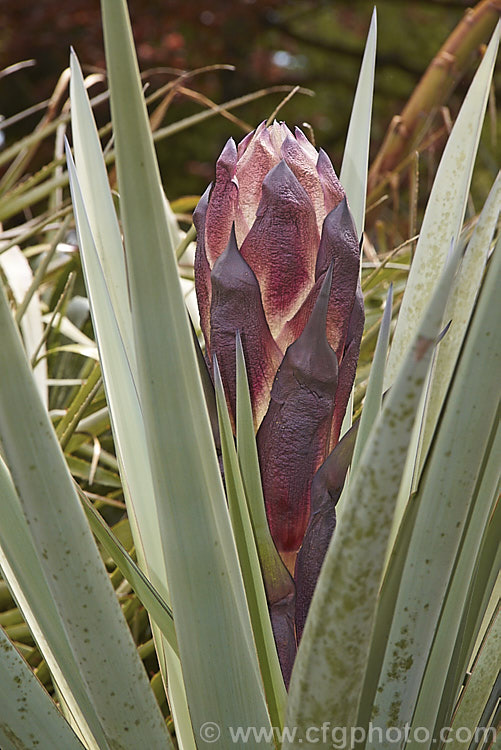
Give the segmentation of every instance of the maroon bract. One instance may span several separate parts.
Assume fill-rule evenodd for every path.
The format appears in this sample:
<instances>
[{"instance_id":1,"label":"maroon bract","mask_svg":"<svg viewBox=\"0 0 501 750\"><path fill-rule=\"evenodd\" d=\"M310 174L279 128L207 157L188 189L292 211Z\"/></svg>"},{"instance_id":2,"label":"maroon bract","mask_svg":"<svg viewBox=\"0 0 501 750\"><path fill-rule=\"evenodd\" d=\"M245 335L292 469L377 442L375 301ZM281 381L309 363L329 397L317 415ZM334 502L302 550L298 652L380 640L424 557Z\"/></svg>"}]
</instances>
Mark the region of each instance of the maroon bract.
<instances>
[{"instance_id":1,"label":"maroon bract","mask_svg":"<svg viewBox=\"0 0 501 750\"><path fill-rule=\"evenodd\" d=\"M246 359L267 515L273 540L291 575L297 578L296 561L311 516L311 487L314 476L337 443L356 369L364 321L363 303L359 279L359 242L343 189L324 150L318 152L298 128L293 135L283 122L268 127L263 123L237 146L230 138L217 162L215 184L202 196L194 215L197 237L195 284L209 368L216 354L233 421L235 417L236 378L235 337L239 330ZM317 551L311 539L301 555L301 579L311 580L307 569L319 571L326 547L324 542ZM296 652L281 634L279 651L286 681L292 666L290 654ZM334 501L330 513L323 503L322 522L331 534L335 523ZM301 602L301 628L311 593L304 597L297 593Z\"/></svg>"}]
</instances>

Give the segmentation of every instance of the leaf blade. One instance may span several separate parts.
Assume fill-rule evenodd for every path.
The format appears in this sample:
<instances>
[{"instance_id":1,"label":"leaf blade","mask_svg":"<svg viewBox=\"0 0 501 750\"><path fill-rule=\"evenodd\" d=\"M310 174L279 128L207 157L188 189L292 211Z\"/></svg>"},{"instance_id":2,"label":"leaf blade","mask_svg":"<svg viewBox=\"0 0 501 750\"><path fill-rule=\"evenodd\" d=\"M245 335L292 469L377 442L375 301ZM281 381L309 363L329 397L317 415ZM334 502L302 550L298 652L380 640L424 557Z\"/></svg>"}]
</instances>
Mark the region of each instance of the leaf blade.
<instances>
[{"instance_id":1,"label":"leaf blade","mask_svg":"<svg viewBox=\"0 0 501 750\"><path fill-rule=\"evenodd\" d=\"M167 224L162 190L124 2L103 1L102 8L124 228L138 370L139 396L144 417L155 491L165 501L159 524L166 543L166 564L187 693L196 734L208 718L221 726L220 747L234 747L226 728L232 724L270 726L238 563L192 341ZM205 615L203 625L191 615L203 603ZM194 558L189 551L194 534L199 542L198 555ZM158 408L160 403L169 417L168 424Z\"/></svg>"},{"instance_id":2,"label":"leaf blade","mask_svg":"<svg viewBox=\"0 0 501 750\"><path fill-rule=\"evenodd\" d=\"M0 723L0 739L3 750L14 750L22 745L23 748L35 748L34 738L36 738L36 747L42 750L51 750L55 747L64 747L68 750L83 750L83 746L59 712L50 698L4 633L0 627L0 702L2 706L2 719Z\"/></svg>"},{"instance_id":3,"label":"leaf blade","mask_svg":"<svg viewBox=\"0 0 501 750\"><path fill-rule=\"evenodd\" d=\"M459 238L485 109L498 47L500 27L499 23L471 85L450 135L439 166L429 198L395 331L386 373L386 386L390 385L397 372L405 351L430 298L433 286L443 266L451 241Z\"/></svg>"},{"instance_id":4,"label":"leaf blade","mask_svg":"<svg viewBox=\"0 0 501 750\"><path fill-rule=\"evenodd\" d=\"M331 717L335 726L355 726L369 652L369 646L391 523L401 478L402 464L410 441L410 432L431 360L435 339L438 334L445 304L459 260L457 253L446 268L434 293L433 298L397 379L386 399L371 436L352 478L343 515L328 551L311 605L291 681L287 718L288 726L320 726L325 716ZM284 750L301 748L300 738L284 744ZM318 746L329 747L325 739Z\"/></svg>"},{"instance_id":5,"label":"leaf blade","mask_svg":"<svg viewBox=\"0 0 501 750\"><path fill-rule=\"evenodd\" d=\"M367 187L367 177L374 80L377 33L377 20L376 9L374 9L368 34L351 114L340 175L340 180L346 193L359 238L362 236L365 218L365 210Z\"/></svg>"},{"instance_id":6,"label":"leaf blade","mask_svg":"<svg viewBox=\"0 0 501 750\"><path fill-rule=\"evenodd\" d=\"M501 252L497 251L491 260L435 441L433 453L428 462L418 492L419 508L402 578L376 700L378 715L373 724L382 727L391 715L392 725L401 727L411 722L442 605L456 561L456 556L465 526L471 520L470 509L476 482L496 416L490 400L484 397L488 392L498 404L501 394L496 364L501 356L501 333L497 328L501 295Z\"/></svg>"},{"instance_id":7,"label":"leaf blade","mask_svg":"<svg viewBox=\"0 0 501 750\"><path fill-rule=\"evenodd\" d=\"M166 743L167 732L130 634L84 515L69 472L47 413L40 399L3 292L0 296L0 316L3 339L0 355L0 376L2 380L2 397L0 401L0 433L8 464L27 519L40 563L90 693L96 706L106 705L106 709L98 714L106 735L113 739L129 736L129 743L149 735L153 742ZM107 636L109 669L103 671L103 661L91 643L101 641L104 632ZM103 698L115 690L117 699L108 706ZM127 719L124 724L124 704L133 706L134 710L127 709ZM88 628L88 635L82 639L82 628ZM140 727L134 724L137 717Z\"/></svg>"},{"instance_id":8,"label":"leaf blade","mask_svg":"<svg viewBox=\"0 0 501 750\"><path fill-rule=\"evenodd\" d=\"M214 355L214 381L219 420L225 478L231 519L250 612L257 652L271 719L273 726L282 726L286 695L273 635L262 575L242 478L240 471L226 399L216 357Z\"/></svg>"}]
</instances>

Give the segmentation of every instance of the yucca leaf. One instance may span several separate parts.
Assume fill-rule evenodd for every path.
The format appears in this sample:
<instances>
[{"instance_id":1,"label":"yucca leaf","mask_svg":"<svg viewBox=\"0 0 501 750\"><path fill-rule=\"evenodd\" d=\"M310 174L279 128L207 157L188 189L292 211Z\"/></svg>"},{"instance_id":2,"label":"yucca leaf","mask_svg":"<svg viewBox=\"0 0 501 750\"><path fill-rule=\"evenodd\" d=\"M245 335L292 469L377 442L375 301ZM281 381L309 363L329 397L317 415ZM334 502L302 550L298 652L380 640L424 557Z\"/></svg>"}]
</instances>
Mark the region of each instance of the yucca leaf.
<instances>
[{"instance_id":1,"label":"yucca leaf","mask_svg":"<svg viewBox=\"0 0 501 750\"><path fill-rule=\"evenodd\" d=\"M340 181L344 187L359 239L362 238L364 228L368 172L368 161L373 97L377 36L377 15L374 7L360 71L351 113L340 175ZM341 438L351 426L353 410L353 391L352 389L340 431Z\"/></svg>"},{"instance_id":2,"label":"yucca leaf","mask_svg":"<svg viewBox=\"0 0 501 750\"><path fill-rule=\"evenodd\" d=\"M420 447L420 469L424 463L453 373L460 353L462 344L478 293L501 208L501 173L499 173L492 187L469 242L446 308L444 320L453 322L438 350L431 379L422 430L422 443Z\"/></svg>"},{"instance_id":3,"label":"yucca leaf","mask_svg":"<svg viewBox=\"0 0 501 750\"><path fill-rule=\"evenodd\" d=\"M403 565L402 558L408 542L407 535L398 539L393 551L394 560L390 573L384 580L378 605L361 700L356 726L367 728L370 717L370 709L377 684L380 664L384 652L387 623L391 620L396 594L395 586L398 590L398 572ZM390 284L371 367L370 375L352 461L353 470L357 467L359 458L368 439L372 428L380 412L383 393L384 372L387 356L390 331L393 299L393 288ZM349 491L349 480L347 480L339 501L338 522L340 524L345 506L344 499ZM363 426L363 436L358 437Z\"/></svg>"},{"instance_id":4,"label":"yucca leaf","mask_svg":"<svg viewBox=\"0 0 501 750\"><path fill-rule=\"evenodd\" d=\"M367 173L374 83L377 31L377 20L376 9L374 9L368 34L352 109L345 147L340 175L340 180L346 193L359 238L362 236L364 226L367 185Z\"/></svg>"},{"instance_id":5,"label":"yucca leaf","mask_svg":"<svg viewBox=\"0 0 501 750\"><path fill-rule=\"evenodd\" d=\"M469 188L498 47L500 25L494 34L467 94L446 145L430 194L413 261L407 282L388 361L385 383L387 388L395 378L408 346L414 335L445 261L452 240L457 240L461 230Z\"/></svg>"},{"instance_id":6,"label":"yucca leaf","mask_svg":"<svg viewBox=\"0 0 501 750\"><path fill-rule=\"evenodd\" d=\"M441 699L436 721L435 736L441 727L447 724L448 718L451 714L461 687L485 617L492 598L495 594L495 588L501 566L501 548L499 544L499 530L501 522L501 504L497 501L484 534L474 573L470 582L467 598L467 603L462 614L458 637L448 670L447 678Z\"/></svg>"},{"instance_id":7,"label":"yucca leaf","mask_svg":"<svg viewBox=\"0 0 501 750\"><path fill-rule=\"evenodd\" d=\"M459 260L457 253L451 260L444 272L393 387L388 395L358 464L353 473L342 518L330 545L315 592L299 649L291 681L286 725L299 727L304 733L307 726L321 726L327 715L335 726L349 727L355 725L369 654L370 642L391 523L413 422L428 372L446 301ZM301 747L299 734L294 741L285 741L284 750ZM327 738L318 747L328 747Z\"/></svg>"},{"instance_id":8,"label":"yucca leaf","mask_svg":"<svg viewBox=\"0 0 501 750\"><path fill-rule=\"evenodd\" d=\"M499 525L501 521L501 505L498 501L495 506L482 542L482 546L473 579L470 586L469 607L466 617L467 622L464 631L464 647L461 654L462 658L459 669L459 675L464 675L480 631L484 617L492 598L496 593L496 586L500 584L498 580L501 567L501 550L499 546ZM459 684L458 678L455 684Z\"/></svg>"},{"instance_id":9,"label":"yucca leaf","mask_svg":"<svg viewBox=\"0 0 501 750\"><path fill-rule=\"evenodd\" d=\"M62 623L53 597L40 564L17 493L6 465L0 457L0 505L2 521L0 525L0 567L4 578L9 582L9 586L44 658L61 692L65 697L66 704L88 746L94 750L108 750L108 745L97 714L90 698L78 664Z\"/></svg>"},{"instance_id":10,"label":"yucca leaf","mask_svg":"<svg viewBox=\"0 0 501 750\"><path fill-rule=\"evenodd\" d=\"M391 322L393 298L393 288L390 284L375 350L371 366L370 375L361 416L351 465L356 466L375 422L380 411L383 393L384 374L388 349Z\"/></svg>"},{"instance_id":11,"label":"yucca leaf","mask_svg":"<svg viewBox=\"0 0 501 750\"><path fill-rule=\"evenodd\" d=\"M33 273L27 259L19 247L15 246L0 254L0 264L18 306L22 304L23 300L33 281ZM39 293L35 291L21 319L20 326L26 351L30 360L35 353L45 354L45 346L40 347L40 342L43 334L42 315ZM47 363L44 357L34 369L34 375L40 394L46 405L48 404L47 369Z\"/></svg>"},{"instance_id":12,"label":"yucca leaf","mask_svg":"<svg viewBox=\"0 0 501 750\"><path fill-rule=\"evenodd\" d=\"M501 665L501 606L498 605L492 624L488 631L463 692L451 727L450 746L453 750L468 750L471 740L463 730L460 734L459 729L469 728L474 733L480 721L484 708L492 691L492 687L499 676ZM496 732L497 727L492 727L490 735L485 736L491 738ZM495 701L499 701L499 694L494 696Z\"/></svg>"},{"instance_id":13,"label":"yucca leaf","mask_svg":"<svg viewBox=\"0 0 501 750\"><path fill-rule=\"evenodd\" d=\"M207 719L219 724L222 732L219 747L235 747L226 729L229 725L270 726L239 566L187 317L165 213L164 199L124 1L103 0L102 8L120 191L138 373L138 388L152 470L154 488L159 504L159 526L165 542L165 559L188 700L196 734ZM192 617L198 608L204 610L204 619ZM193 539L197 545L197 555L192 554Z\"/></svg>"},{"instance_id":14,"label":"yucca leaf","mask_svg":"<svg viewBox=\"0 0 501 750\"><path fill-rule=\"evenodd\" d=\"M0 627L0 704L2 708L0 723L0 741L2 750L17 750L21 748L28 750L51 750L63 747L67 750L83 750L84 747L56 707L50 697L6 636Z\"/></svg>"},{"instance_id":15,"label":"yucca leaf","mask_svg":"<svg viewBox=\"0 0 501 750\"><path fill-rule=\"evenodd\" d=\"M66 457L68 467L71 473L74 477L86 482L90 481L91 473L91 461L76 456L68 455ZM120 477L116 474L98 465L94 473L94 482L115 490L121 488L121 484Z\"/></svg>"},{"instance_id":16,"label":"yucca leaf","mask_svg":"<svg viewBox=\"0 0 501 750\"><path fill-rule=\"evenodd\" d=\"M217 450L220 451L220 443L219 428L216 401L214 390L214 386L202 348L196 334L195 327L191 324L192 337L194 344L196 356L202 383L203 390L208 411L212 430Z\"/></svg>"},{"instance_id":17,"label":"yucca leaf","mask_svg":"<svg viewBox=\"0 0 501 750\"><path fill-rule=\"evenodd\" d=\"M88 525L47 413L40 399L17 331L3 293L0 297L0 324L2 331L2 346L0 350L0 377L2 384L0 403L0 436L7 460L45 577L106 737L132 748L149 736L151 743L166 744L168 736L163 719L150 688L142 665ZM102 642L103 636L107 642L105 656L94 645ZM115 701L107 703L110 692L115 692Z\"/></svg>"},{"instance_id":18,"label":"yucca leaf","mask_svg":"<svg viewBox=\"0 0 501 750\"><path fill-rule=\"evenodd\" d=\"M468 609L468 597L471 581L473 580L480 549L488 526L488 522L498 499L499 483L499 457L501 453L501 431L498 414L497 424L494 425L494 435L486 452L480 485L472 497L472 505L459 552L456 559L454 571L447 593L432 647L430 651L413 720L416 726L425 727L432 733L442 702L449 706L457 698L463 681L457 645L464 636L463 624L463 615ZM455 665L458 676L456 682L448 685L447 676Z\"/></svg>"},{"instance_id":19,"label":"yucca leaf","mask_svg":"<svg viewBox=\"0 0 501 750\"><path fill-rule=\"evenodd\" d=\"M87 336L73 323L65 316L58 313L52 320L52 314L48 313L42 317L43 322L50 323L61 333L81 347L87 348L89 354L85 349L79 350L76 348L72 349L75 351L79 351L85 356L92 356L89 350L95 350L94 342ZM59 351L72 351L67 345L66 348L60 347ZM94 358L97 358L97 354L93 354ZM51 349L52 353L55 349Z\"/></svg>"},{"instance_id":20,"label":"yucca leaf","mask_svg":"<svg viewBox=\"0 0 501 750\"><path fill-rule=\"evenodd\" d=\"M460 241L460 234L470 182L498 46L499 24L470 87L448 140L437 171L426 209L411 269L407 281L385 373L385 387L389 387L397 371L409 341L426 306L451 246ZM415 425L402 483L390 539L394 540L414 482L414 490L420 475L415 471L426 398L423 396L418 419Z\"/></svg>"},{"instance_id":21,"label":"yucca leaf","mask_svg":"<svg viewBox=\"0 0 501 750\"><path fill-rule=\"evenodd\" d=\"M242 477L240 471L226 399L216 357L214 357L214 382L219 420L225 481L232 524L243 577L263 683L273 726L283 727L286 694L274 639L255 539L250 516Z\"/></svg>"},{"instance_id":22,"label":"yucca leaf","mask_svg":"<svg viewBox=\"0 0 501 750\"><path fill-rule=\"evenodd\" d=\"M97 393L101 386L101 372L99 364L95 363L89 373L87 378L82 382L63 416L59 421L55 429L60 443L64 449L77 427L83 412L89 404L89 399L91 400Z\"/></svg>"},{"instance_id":23,"label":"yucca leaf","mask_svg":"<svg viewBox=\"0 0 501 750\"><path fill-rule=\"evenodd\" d=\"M375 621L371 638L369 656L366 669L356 725L367 731L371 717L375 697L391 624L394 614L402 573L418 507L416 503L409 503L405 510L403 519L392 547L378 599ZM356 747L365 748L365 738Z\"/></svg>"},{"instance_id":24,"label":"yucca leaf","mask_svg":"<svg viewBox=\"0 0 501 750\"><path fill-rule=\"evenodd\" d=\"M104 520L81 490L79 493L90 525L96 537L101 543L106 551L114 561L124 577L130 584L141 601L160 629L174 651L178 652L177 639L174 627L172 611L117 539Z\"/></svg>"},{"instance_id":25,"label":"yucca leaf","mask_svg":"<svg viewBox=\"0 0 501 750\"><path fill-rule=\"evenodd\" d=\"M499 403L501 387L498 375L498 366L501 355L501 330L498 326L501 295L501 252L496 252L491 260L434 443L433 453L427 463L415 502L420 503L404 569L376 699L375 726L385 727L387 723L401 728L411 722L438 621L465 526L471 519L471 504L482 461L488 448L496 416L492 403ZM484 497L487 507L478 509L486 521L491 505L491 497Z\"/></svg>"},{"instance_id":26,"label":"yucca leaf","mask_svg":"<svg viewBox=\"0 0 501 750\"><path fill-rule=\"evenodd\" d=\"M124 347L132 370L136 368L129 297L125 267L125 257L117 218L110 189L107 171L102 155L100 142L78 59L72 50L70 62L71 75L70 84L70 92L72 119L72 131L75 161L80 186L91 231Z\"/></svg>"},{"instance_id":27,"label":"yucca leaf","mask_svg":"<svg viewBox=\"0 0 501 750\"><path fill-rule=\"evenodd\" d=\"M426 667L414 717L414 725L427 727L432 732L443 705L450 707L459 693L463 679L459 658L461 650L457 648L464 636L464 614L468 609L470 583L473 579L480 548L490 516L497 500L499 477L499 452L501 448L501 432L498 427L496 438L487 453L487 461L480 488L473 497L471 513L456 561L455 567ZM458 676L456 681L448 681L448 675L455 671ZM439 732L441 727L437 726Z\"/></svg>"},{"instance_id":28,"label":"yucca leaf","mask_svg":"<svg viewBox=\"0 0 501 750\"><path fill-rule=\"evenodd\" d=\"M170 604L170 597L166 574L163 545L159 527L157 506L146 443L144 424L130 362L125 349L98 256L71 155L67 148L68 171L85 278L87 286L94 328L99 345L105 386L111 414L113 431L117 451L120 461L125 496L139 562L163 598ZM177 654L169 652L169 645L165 646L166 654L160 641L156 638L160 664L165 681L169 670L170 699L176 722L183 727L183 749L194 746L185 693L180 677L180 667ZM87 146L90 149L100 146L91 140Z\"/></svg>"},{"instance_id":29,"label":"yucca leaf","mask_svg":"<svg viewBox=\"0 0 501 750\"><path fill-rule=\"evenodd\" d=\"M51 347L50 351L47 352L47 355L56 353L61 352L68 352L78 354L84 357L93 359L98 360L98 353L96 345L69 344L67 345L57 346Z\"/></svg>"}]
</instances>

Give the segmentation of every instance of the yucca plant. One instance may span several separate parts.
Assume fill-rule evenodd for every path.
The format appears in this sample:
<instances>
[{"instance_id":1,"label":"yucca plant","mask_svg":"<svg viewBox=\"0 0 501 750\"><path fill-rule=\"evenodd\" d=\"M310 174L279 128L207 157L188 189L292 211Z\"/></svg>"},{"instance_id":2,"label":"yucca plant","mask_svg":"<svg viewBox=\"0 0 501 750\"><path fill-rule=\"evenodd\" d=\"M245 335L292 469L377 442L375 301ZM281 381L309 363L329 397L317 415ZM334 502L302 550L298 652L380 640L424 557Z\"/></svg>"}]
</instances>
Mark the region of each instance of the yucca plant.
<instances>
[{"instance_id":1,"label":"yucca plant","mask_svg":"<svg viewBox=\"0 0 501 750\"><path fill-rule=\"evenodd\" d=\"M364 322L363 302L359 279L360 255L356 229L342 188L325 151L317 151L298 128L294 138L286 125L275 122L269 128L263 123L237 146L230 138L217 163L215 185L207 190L193 214L198 237L195 258L195 284L208 363L226 391L233 424L237 424L237 340L247 369L268 527L282 563L261 553L261 565L283 674L287 685L315 583L335 522L334 502L320 529L316 523L307 528L311 512L311 486L317 471L337 442L354 379Z\"/></svg>"},{"instance_id":2,"label":"yucca plant","mask_svg":"<svg viewBox=\"0 0 501 750\"><path fill-rule=\"evenodd\" d=\"M161 184L124 1L102 0L119 192L119 217L115 211L101 148L77 59L71 55L72 150L67 146L68 169L78 238L123 489L137 557L137 566L73 481L5 299L1 294L0 402L1 480L0 566L50 671L56 691L57 707L3 634L0 652L0 747L103 748L174 747L91 533L91 527L147 608L179 747L333 747L483 746L482 727L490 728L486 743L497 746L500 607L491 601L498 570L499 400L499 249L493 251L501 202L499 176L474 227L461 228L498 45L499 27L490 42L447 143L428 202L387 359L393 292L388 293L360 421L351 427L353 366L339 395L344 356L359 345L361 310L357 308L358 248L363 229L376 30L374 15L364 56L339 184L302 134L294 141L281 125L264 125L241 147L242 158L271 141L270 157L245 205L254 222L239 215L234 186L245 196L231 144L232 175L225 154L212 193L204 198L195 216L198 232L196 278L207 359L203 357L186 310L175 258L185 247ZM282 541L281 512L276 510L278 438L277 390L289 397L291 384L322 396L320 385L336 380L326 411L312 429L312 405L305 399L302 420L292 398L295 447L284 470L298 473L300 493L287 495L287 523L302 527L290 549ZM295 304L282 306L272 293L284 280L261 252L270 247L278 213L281 240L291 237L292 251L308 256L309 269L300 286L296 272L288 280ZM302 570L314 592L306 621L294 627L291 603L303 590ZM338 198L312 214L309 194L327 173ZM247 284L230 316L235 280L243 267ZM269 199L301 195L299 214ZM346 256L357 261L346 277L337 274ZM99 370L88 377L86 398L92 398ZM240 319L238 306L245 297L251 306ZM317 341L324 356L315 361Z\"/></svg>"}]
</instances>

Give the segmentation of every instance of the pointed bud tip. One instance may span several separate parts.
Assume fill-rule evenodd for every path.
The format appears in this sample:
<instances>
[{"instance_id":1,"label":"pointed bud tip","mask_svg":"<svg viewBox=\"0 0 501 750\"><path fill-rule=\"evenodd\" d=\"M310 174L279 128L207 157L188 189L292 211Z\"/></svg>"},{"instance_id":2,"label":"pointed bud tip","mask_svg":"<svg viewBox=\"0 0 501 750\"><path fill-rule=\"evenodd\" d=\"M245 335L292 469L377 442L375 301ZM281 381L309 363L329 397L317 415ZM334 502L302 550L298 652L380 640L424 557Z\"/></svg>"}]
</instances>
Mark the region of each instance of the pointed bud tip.
<instances>
[{"instance_id":1,"label":"pointed bud tip","mask_svg":"<svg viewBox=\"0 0 501 750\"><path fill-rule=\"evenodd\" d=\"M214 183L210 183L202 195L193 212L193 223L196 229L198 234L205 225L205 218L209 202L210 194Z\"/></svg>"},{"instance_id":2,"label":"pointed bud tip","mask_svg":"<svg viewBox=\"0 0 501 750\"><path fill-rule=\"evenodd\" d=\"M355 237L358 245L358 240L354 220L348 205L347 198L345 194L342 199L327 215L324 221L324 226L331 231L338 231L350 232Z\"/></svg>"},{"instance_id":3,"label":"pointed bud tip","mask_svg":"<svg viewBox=\"0 0 501 750\"><path fill-rule=\"evenodd\" d=\"M312 377L319 383L329 383L337 387L338 371L338 359L327 338L327 314L331 289L334 263L331 262L321 286L319 293L307 322L300 336L289 348L288 353L300 373L308 378Z\"/></svg>"},{"instance_id":4,"label":"pointed bud tip","mask_svg":"<svg viewBox=\"0 0 501 750\"><path fill-rule=\"evenodd\" d=\"M320 172L324 172L332 170L335 173L331 160L326 151L321 147L320 147L318 151L317 166L317 170Z\"/></svg>"},{"instance_id":5,"label":"pointed bud tip","mask_svg":"<svg viewBox=\"0 0 501 750\"><path fill-rule=\"evenodd\" d=\"M216 172L221 168L227 171L232 178L236 167L238 153L236 144L234 138L230 137L223 148L216 164Z\"/></svg>"},{"instance_id":6,"label":"pointed bud tip","mask_svg":"<svg viewBox=\"0 0 501 750\"><path fill-rule=\"evenodd\" d=\"M258 283L254 273L241 254L237 242L235 228L235 224L233 223L230 233L229 241L224 251L215 262L211 274L212 283L220 285L227 290L231 289L234 291L238 289L243 292L245 290L247 294L252 290L259 289Z\"/></svg>"},{"instance_id":7,"label":"pointed bud tip","mask_svg":"<svg viewBox=\"0 0 501 750\"><path fill-rule=\"evenodd\" d=\"M240 254L236 237L235 224L233 221L230 231L229 239L225 249L221 254L214 264L213 273L222 266L226 266L230 262L233 268L234 262L238 263L240 261L245 262ZM230 273L229 269L225 269L225 273Z\"/></svg>"},{"instance_id":8,"label":"pointed bud tip","mask_svg":"<svg viewBox=\"0 0 501 750\"><path fill-rule=\"evenodd\" d=\"M271 193L275 193L279 186L287 185L298 187L302 190L304 189L284 159L282 158L267 174L263 181L263 191Z\"/></svg>"},{"instance_id":9,"label":"pointed bud tip","mask_svg":"<svg viewBox=\"0 0 501 750\"><path fill-rule=\"evenodd\" d=\"M327 314L333 277L334 260L332 260L327 270L318 295L311 313L300 338L304 337L308 339L313 336L318 335L318 330L326 331Z\"/></svg>"}]
</instances>

